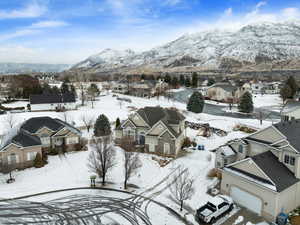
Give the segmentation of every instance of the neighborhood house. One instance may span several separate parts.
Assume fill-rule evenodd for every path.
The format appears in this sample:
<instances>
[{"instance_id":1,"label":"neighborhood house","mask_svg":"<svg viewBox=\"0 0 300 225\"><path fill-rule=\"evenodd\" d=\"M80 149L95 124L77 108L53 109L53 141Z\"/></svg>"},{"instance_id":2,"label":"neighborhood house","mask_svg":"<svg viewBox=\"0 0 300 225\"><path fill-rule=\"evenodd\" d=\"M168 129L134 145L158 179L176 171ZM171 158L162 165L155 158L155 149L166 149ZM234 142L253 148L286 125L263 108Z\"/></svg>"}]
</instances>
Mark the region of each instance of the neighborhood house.
<instances>
[{"instance_id":1,"label":"neighborhood house","mask_svg":"<svg viewBox=\"0 0 300 225\"><path fill-rule=\"evenodd\" d=\"M58 119L54 119L49 117L36 117L28 120L19 126L12 129L7 135L3 136L0 147L0 161L5 164L10 165L16 165L17 168L24 168L32 166L37 153L47 153L51 149L55 148L59 151L70 151L75 149L76 144L80 143L81 133L78 129Z\"/></svg>"},{"instance_id":2,"label":"neighborhood house","mask_svg":"<svg viewBox=\"0 0 300 225\"><path fill-rule=\"evenodd\" d=\"M120 142L123 137L130 136L135 140L137 145L144 146L146 152L169 156L174 156L178 153L181 148L182 142L184 138L184 123L185 117L179 112L175 109L164 108L160 107L147 107L140 109L126 120L122 122L120 126L116 130L116 142Z\"/></svg>"},{"instance_id":3,"label":"neighborhood house","mask_svg":"<svg viewBox=\"0 0 300 225\"><path fill-rule=\"evenodd\" d=\"M274 220L281 211L288 213L300 205L300 143L298 135L300 131L300 120L294 120L286 122L281 122L259 131L241 140L230 141L227 146L223 146L218 149L216 155L216 167L222 170L221 192L230 195L235 202L270 220Z\"/></svg>"}]
</instances>

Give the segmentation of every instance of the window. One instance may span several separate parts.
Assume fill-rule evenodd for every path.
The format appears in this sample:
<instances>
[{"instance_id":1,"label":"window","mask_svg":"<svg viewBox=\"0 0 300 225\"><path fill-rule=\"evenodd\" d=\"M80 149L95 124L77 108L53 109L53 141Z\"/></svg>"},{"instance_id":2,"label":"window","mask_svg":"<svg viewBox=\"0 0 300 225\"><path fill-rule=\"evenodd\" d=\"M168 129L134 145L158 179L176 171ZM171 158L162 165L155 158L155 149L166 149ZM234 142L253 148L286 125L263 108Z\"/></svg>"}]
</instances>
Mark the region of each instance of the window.
<instances>
[{"instance_id":1,"label":"window","mask_svg":"<svg viewBox=\"0 0 300 225\"><path fill-rule=\"evenodd\" d=\"M67 144L74 144L78 143L78 137L71 137L67 138Z\"/></svg>"},{"instance_id":2,"label":"window","mask_svg":"<svg viewBox=\"0 0 300 225\"><path fill-rule=\"evenodd\" d=\"M228 161L227 159L224 159L224 163L225 165L229 162Z\"/></svg>"},{"instance_id":3,"label":"window","mask_svg":"<svg viewBox=\"0 0 300 225\"><path fill-rule=\"evenodd\" d=\"M284 158L284 163L286 164L290 164L292 166L296 165L295 164L295 157L287 155L285 155Z\"/></svg>"},{"instance_id":4,"label":"window","mask_svg":"<svg viewBox=\"0 0 300 225\"><path fill-rule=\"evenodd\" d=\"M18 157L19 156L14 153L13 153L7 156L7 158L8 164L11 165L18 163L19 163Z\"/></svg>"},{"instance_id":5,"label":"window","mask_svg":"<svg viewBox=\"0 0 300 225\"><path fill-rule=\"evenodd\" d=\"M164 143L164 153L167 154L171 154L170 151L170 144L168 143Z\"/></svg>"},{"instance_id":6,"label":"window","mask_svg":"<svg viewBox=\"0 0 300 225\"><path fill-rule=\"evenodd\" d=\"M243 153L243 145L239 145L238 151L240 152L238 153Z\"/></svg>"},{"instance_id":7,"label":"window","mask_svg":"<svg viewBox=\"0 0 300 225\"><path fill-rule=\"evenodd\" d=\"M37 153L38 152L28 152L27 155L27 161L31 161L35 160Z\"/></svg>"},{"instance_id":8,"label":"window","mask_svg":"<svg viewBox=\"0 0 300 225\"><path fill-rule=\"evenodd\" d=\"M133 130L129 127L125 128L124 132L124 136L135 136L135 131Z\"/></svg>"}]
</instances>

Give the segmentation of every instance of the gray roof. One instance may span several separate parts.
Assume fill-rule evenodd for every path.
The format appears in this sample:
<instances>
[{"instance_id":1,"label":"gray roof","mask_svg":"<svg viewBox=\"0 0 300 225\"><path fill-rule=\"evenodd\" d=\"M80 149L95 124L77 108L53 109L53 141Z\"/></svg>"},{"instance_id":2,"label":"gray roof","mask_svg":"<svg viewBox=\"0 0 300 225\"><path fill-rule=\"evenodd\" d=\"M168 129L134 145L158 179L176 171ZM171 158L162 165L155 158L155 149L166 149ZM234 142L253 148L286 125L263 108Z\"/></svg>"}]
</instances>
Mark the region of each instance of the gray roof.
<instances>
[{"instance_id":1,"label":"gray roof","mask_svg":"<svg viewBox=\"0 0 300 225\"><path fill-rule=\"evenodd\" d=\"M298 101L289 101L284 107L283 111L281 112L284 114L292 112L298 109L300 109L300 102Z\"/></svg>"},{"instance_id":2,"label":"gray roof","mask_svg":"<svg viewBox=\"0 0 300 225\"><path fill-rule=\"evenodd\" d=\"M66 92L68 93L48 93L36 95L30 95L30 104L47 104L64 103L75 103L76 101L75 94L71 92Z\"/></svg>"},{"instance_id":3,"label":"gray roof","mask_svg":"<svg viewBox=\"0 0 300 225\"><path fill-rule=\"evenodd\" d=\"M279 162L277 157L270 151L268 151L263 153L256 155L250 158L257 164L257 165L272 181L275 184L277 192L281 192L300 181L294 175L283 163ZM228 168L232 169L233 170L238 170L238 173L239 172L258 180L258 181L263 182L268 184L272 184L271 182L263 178L254 175L242 170L229 166Z\"/></svg>"},{"instance_id":4,"label":"gray roof","mask_svg":"<svg viewBox=\"0 0 300 225\"><path fill-rule=\"evenodd\" d=\"M181 114L181 113L174 109L170 109L159 107L144 107L146 108L139 109L137 113L144 119L146 123L148 123L151 127L157 123L158 121L162 121L168 128L176 138L179 134L175 131L168 125L173 124L178 124L186 118Z\"/></svg>"},{"instance_id":5,"label":"gray roof","mask_svg":"<svg viewBox=\"0 0 300 225\"><path fill-rule=\"evenodd\" d=\"M20 127L25 130L26 130L31 133L35 133L40 129L43 127L46 127L54 131L57 131L63 128L64 126L63 124L57 121L57 120L50 117L33 117L35 118L31 118L24 122L24 124Z\"/></svg>"},{"instance_id":6,"label":"gray roof","mask_svg":"<svg viewBox=\"0 0 300 225\"><path fill-rule=\"evenodd\" d=\"M287 139L290 144L300 153L300 140L299 136L300 130L300 121L299 119L297 120L292 120L285 122L281 122L274 125L273 126L283 134Z\"/></svg>"}]
</instances>

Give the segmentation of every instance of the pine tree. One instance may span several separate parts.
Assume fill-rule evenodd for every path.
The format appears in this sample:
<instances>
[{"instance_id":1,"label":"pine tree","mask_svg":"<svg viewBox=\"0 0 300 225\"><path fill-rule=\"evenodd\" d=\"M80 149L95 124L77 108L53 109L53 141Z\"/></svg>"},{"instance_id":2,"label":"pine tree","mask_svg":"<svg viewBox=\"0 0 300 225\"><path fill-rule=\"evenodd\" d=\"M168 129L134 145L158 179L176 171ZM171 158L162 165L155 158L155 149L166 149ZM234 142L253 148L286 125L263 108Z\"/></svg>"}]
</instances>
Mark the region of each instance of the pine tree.
<instances>
[{"instance_id":1,"label":"pine tree","mask_svg":"<svg viewBox=\"0 0 300 225\"><path fill-rule=\"evenodd\" d=\"M186 87L190 87L191 86L191 82L189 77L188 76L185 80L185 85Z\"/></svg>"},{"instance_id":2,"label":"pine tree","mask_svg":"<svg viewBox=\"0 0 300 225\"><path fill-rule=\"evenodd\" d=\"M120 124L120 119L118 118L116 119L116 123L115 127L118 128L119 127L121 123Z\"/></svg>"},{"instance_id":3,"label":"pine tree","mask_svg":"<svg viewBox=\"0 0 300 225\"><path fill-rule=\"evenodd\" d=\"M239 103L238 107L239 111L245 113L249 113L253 112L254 108L253 105L252 96L249 92L245 92L242 96Z\"/></svg>"},{"instance_id":4,"label":"pine tree","mask_svg":"<svg viewBox=\"0 0 300 225\"><path fill-rule=\"evenodd\" d=\"M281 89L280 91L280 95L284 103L292 94L292 91L289 85L285 84Z\"/></svg>"},{"instance_id":5,"label":"pine tree","mask_svg":"<svg viewBox=\"0 0 300 225\"><path fill-rule=\"evenodd\" d=\"M107 136L111 134L111 130L110 123L107 117L103 114L101 114L97 119L95 124L94 127L94 136L98 137L103 136Z\"/></svg>"},{"instance_id":6,"label":"pine tree","mask_svg":"<svg viewBox=\"0 0 300 225\"><path fill-rule=\"evenodd\" d=\"M213 86L211 85L215 84L215 80L211 78L209 79L208 80L207 86Z\"/></svg>"},{"instance_id":7,"label":"pine tree","mask_svg":"<svg viewBox=\"0 0 300 225\"><path fill-rule=\"evenodd\" d=\"M34 167L39 168L43 167L44 165L44 163L42 157L40 153L39 152L36 156L35 160L34 161Z\"/></svg>"},{"instance_id":8,"label":"pine tree","mask_svg":"<svg viewBox=\"0 0 300 225\"><path fill-rule=\"evenodd\" d=\"M66 93L69 92L69 86L67 82L63 82L60 89L62 93Z\"/></svg>"},{"instance_id":9,"label":"pine tree","mask_svg":"<svg viewBox=\"0 0 300 225\"><path fill-rule=\"evenodd\" d=\"M198 88L198 74L195 72L193 72L192 77L192 87L196 88L197 86Z\"/></svg>"},{"instance_id":10,"label":"pine tree","mask_svg":"<svg viewBox=\"0 0 300 225\"><path fill-rule=\"evenodd\" d=\"M167 73L165 76L164 81L169 84L171 83L171 78L169 74Z\"/></svg>"},{"instance_id":11,"label":"pine tree","mask_svg":"<svg viewBox=\"0 0 300 225\"><path fill-rule=\"evenodd\" d=\"M294 96L297 92L298 91L299 87L296 81L293 76L289 76L289 77L286 82L286 84L290 87L291 91L291 95L287 98L293 98Z\"/></svg>"},{"instance_id":12,"label":"pine tree","mask_svg":"<svg viewBox=\"0 0 300 225\"><path fill-rule=\"evenodd\" d=\"M179 82L181 86L184 86L185 84L185 77L182 75L180 75L180 77Z\"/></svg>"},{"instance_id":13,"label":"pine tree","mask_svg":"<svg viewBox=\"0 0 300 225\"><path fill-rule=\"evenodd\" d=\"M171 84L174 88L177 88L179 81L178 83L178 79L175 75L172 79Z\"/></svg>"},{"instance_id":14,"label":"pine tree","mask_svg":"<svg viewBox=\"0 0 300 225\"><path fill-rule=\"evenodd\" d=\"M195 91L191 96L189 99L187 106L187 110L195 113L201 113L203 111L204 105L204 99L201 93L197 91Z\"/></svg>"}]
</instances>

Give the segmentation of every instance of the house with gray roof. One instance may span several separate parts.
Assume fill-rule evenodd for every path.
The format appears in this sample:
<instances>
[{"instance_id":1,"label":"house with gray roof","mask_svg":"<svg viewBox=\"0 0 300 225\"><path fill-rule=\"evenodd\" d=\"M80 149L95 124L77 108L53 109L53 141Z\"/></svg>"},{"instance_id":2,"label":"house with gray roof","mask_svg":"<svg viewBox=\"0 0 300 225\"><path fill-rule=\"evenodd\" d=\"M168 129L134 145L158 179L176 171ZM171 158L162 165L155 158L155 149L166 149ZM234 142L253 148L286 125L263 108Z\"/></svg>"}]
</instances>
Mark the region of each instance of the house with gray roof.
<instances>
[{"instance_id":1,"label":"house with gray roof","mask_svg":"<svg viewBox=\"0 0 300 225\"><path fill-rule=\"evenodd\" d=\"M300 205L300 141L299 137L300 129L300 120L292 120L278 123L254 133L242 139L227 143L235 153L235 160L229 164L226 164L218 168L222 170L221 192L230 195L236 203L264 217L269 221L273 221L280 212L288 213ZM216 161L220 161L221 154L217 154Z\"/></svg>"},{"instance_id":2,"label":"house with gray roof","mask_svg":"<svg viewBox=\"0 0 300 225\"><path fill-rule=\"evenodd\" d=\"M234 86L228 82L221 82L213 85L207 89L207 97L212 100L216 101L232 103L238 102L239 98L244 94L245 90L236 86Z\"/></svg>"},{"instance_id":3,"label":"house with gray roof","mask_svg":"<svg viewBox=\"0 0 300 225\"><path fill-rule=\"evenodd\" d=\"M47 111L68 110L72 110L76 109L76 98L74 93L68 92L66 93L46 93L34 95L30 95L29 99L30 103L31 111Z\"/></svg>"},{"instance_id":4,"label":"house with gray roof","mask_svg":"<svg viewBox=\"0 0 300 225\"><path fill-rule=\"evenodd\" d=\"M122 138L128 136L132 137L135 141L137 145L142 146L145 152L153 153L161 155L170 156L176 156L180 150L184 137L184 123L185 117L179 112L175 109L171 108L153 107L147 107L139 109L136 113L129 116L126 120L122 122L120 126L116 128L116 143L120 142Z\"/></svg>"},{"instance_id":5,"label":"house with gray roof","mask_svg":"<svg viewBox=\"0 0 300 225\"><path fill-rule=\"evenodd\" d=\"M76 145L80 143L81 133L80 131L71 125L59 119L55 119L48 117L37 117L29 119L23 123L11 129L7 134L3 136L0 142L0 161L8 165L14 165L18 168L24 168L32 166L35 158L37 154L46 154L51 149L55 149L59 151L71 151L76 149Z\"/></svg>"},{"instance_id":6,"label":"house with gray roof","mask_svg":"<svg viewBox=\"0 0 300 225\"><path fill-rule=\"evenodd\" d=\"M281 113L281 117L282 121L287 121L296 119L300 119L300 102L298 101L288 101L283 108Z\"/></svg>"}]
</instances>

